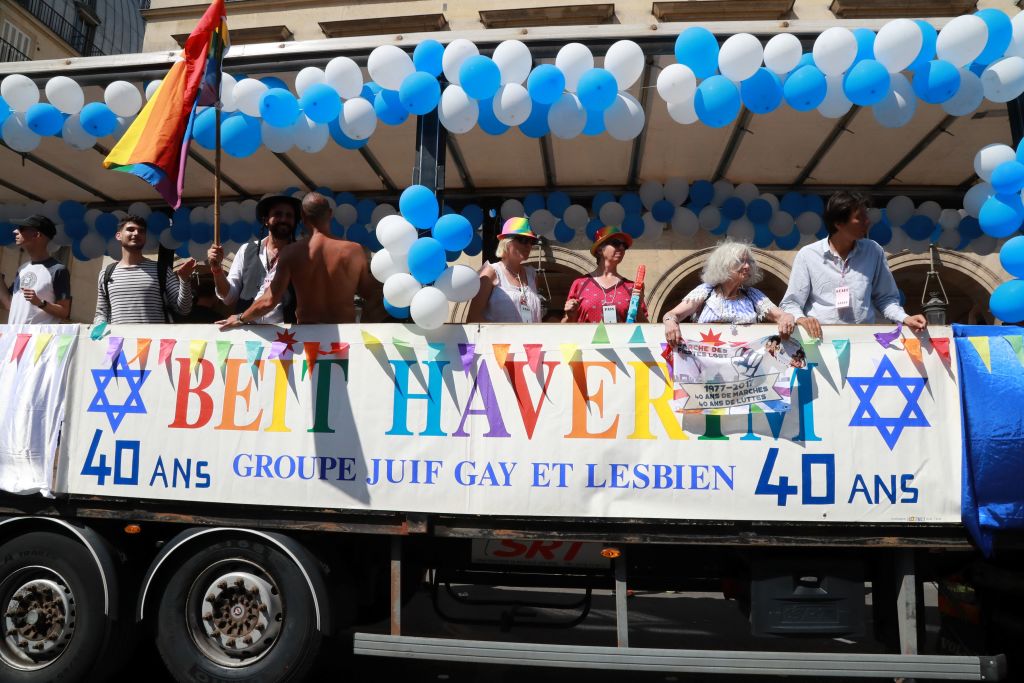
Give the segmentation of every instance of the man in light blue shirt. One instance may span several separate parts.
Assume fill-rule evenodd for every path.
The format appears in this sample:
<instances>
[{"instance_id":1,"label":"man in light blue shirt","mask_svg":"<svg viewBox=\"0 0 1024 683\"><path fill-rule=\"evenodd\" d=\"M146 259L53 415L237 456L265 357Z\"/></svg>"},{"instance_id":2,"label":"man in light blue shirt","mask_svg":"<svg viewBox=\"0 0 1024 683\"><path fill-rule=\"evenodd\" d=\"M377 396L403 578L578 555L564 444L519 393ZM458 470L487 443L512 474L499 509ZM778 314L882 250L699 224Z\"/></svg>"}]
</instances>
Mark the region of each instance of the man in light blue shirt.
<instances>
[{"instance_id":1,"label":"man in light blue shirt","mask_svg":"<svg viewBox=\"0 0 1024 683\"><path fill-rule=\"evenodd\" d=\"M840 191L829 197L824 216L829 237L801 248L794 261L788 287L779 307L797 318L796 322L814 337L822 337L821 324L840 324L875 323L875 309L889 320L906 325L915 332L923 331L928 323L922 315L908 316L899 302L899 293L882 248L874 241L866 238L869 225L867 211L869 200L863 194Z\"/></svg>"}]
</instances>

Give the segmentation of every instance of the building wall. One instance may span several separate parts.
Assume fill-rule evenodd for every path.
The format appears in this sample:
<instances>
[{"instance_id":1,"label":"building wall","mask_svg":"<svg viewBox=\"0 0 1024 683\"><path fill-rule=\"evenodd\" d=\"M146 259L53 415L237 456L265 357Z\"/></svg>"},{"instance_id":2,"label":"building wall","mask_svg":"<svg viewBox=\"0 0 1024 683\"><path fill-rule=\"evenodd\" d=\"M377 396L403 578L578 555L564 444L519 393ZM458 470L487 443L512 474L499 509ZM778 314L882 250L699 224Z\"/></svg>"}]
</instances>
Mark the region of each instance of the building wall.
<instances>
[{"instance_id":1,"label":"building wall","mask_svg":"<svg viewBox=\"0 0 1024 683\"><path fill-rule=\"evenodd\" d=\"M63 57L78 55L68 44L59 39L41 22L33 15L20 6L12 2L0 3L0 26L5 19L28 36L31 42L28 57L33 60L57 59Z\"/></svg>"}]
</instances>

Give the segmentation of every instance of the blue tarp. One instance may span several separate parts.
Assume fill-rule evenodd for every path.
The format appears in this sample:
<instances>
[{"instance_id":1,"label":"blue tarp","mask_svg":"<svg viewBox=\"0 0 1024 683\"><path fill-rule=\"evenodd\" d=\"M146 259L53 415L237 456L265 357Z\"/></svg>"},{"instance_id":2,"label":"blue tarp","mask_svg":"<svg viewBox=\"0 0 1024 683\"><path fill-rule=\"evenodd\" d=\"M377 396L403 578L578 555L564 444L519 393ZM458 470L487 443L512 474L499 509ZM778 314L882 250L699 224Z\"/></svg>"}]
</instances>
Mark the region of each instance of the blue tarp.
<instances>
[{"instance_id":1,"label":"blue tarp","mask_svg":"<svg viewBox=\"0 0 1024 683\"><path fill-rule=\"evenodd\" d=\"M964 441L962 495L962 520L986 556L991 556L998 531L1024 530L1024 367L1008 337L1022 337L1024 329L1016 327L953 325L959 370ZM991 371L985 363L970 337L987 338L991 364Z\"/></svg>"}]
</instances>

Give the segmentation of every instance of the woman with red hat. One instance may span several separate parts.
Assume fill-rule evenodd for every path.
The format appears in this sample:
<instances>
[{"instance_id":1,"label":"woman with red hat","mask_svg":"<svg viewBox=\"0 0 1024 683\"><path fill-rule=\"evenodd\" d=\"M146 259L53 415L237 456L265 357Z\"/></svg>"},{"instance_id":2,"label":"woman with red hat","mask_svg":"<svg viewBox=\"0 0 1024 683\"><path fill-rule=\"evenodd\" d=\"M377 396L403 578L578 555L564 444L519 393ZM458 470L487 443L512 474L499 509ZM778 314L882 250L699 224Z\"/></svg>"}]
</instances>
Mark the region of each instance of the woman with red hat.
<instances>
[{"instance_id":1,"label":"woman with red hat","mask_svg":"<svg viewBox=\"0 0 1024 683\"><path fill-rule=\"evenodd\" d=\"M597 231L591 251L598 263L596 270L588 276L576 279L571 285L567 298L562 322L605 323L625 322L633 289L633 282L620 275L617 271L626 251L632 244L632 237L616 226L604 226ZM647 322L647 309L642 297L636 322Z\"/></svg>"},{"instance_id":2,"label":"woman with red hat","mask_svg":"<svg viewBox=\"0 0 1024 683\"><path fill-rule=\"evenodd\" d=\"M538 241L526 218L514 217L506 221L499 236L496 254L499 260L493 263L485 263L479 272L481 288L470 304L468 322L533 323L541 322L542 306L536 287L536 270L523 264L529 257L533 247Z\"/></svg>"}]
</instances>

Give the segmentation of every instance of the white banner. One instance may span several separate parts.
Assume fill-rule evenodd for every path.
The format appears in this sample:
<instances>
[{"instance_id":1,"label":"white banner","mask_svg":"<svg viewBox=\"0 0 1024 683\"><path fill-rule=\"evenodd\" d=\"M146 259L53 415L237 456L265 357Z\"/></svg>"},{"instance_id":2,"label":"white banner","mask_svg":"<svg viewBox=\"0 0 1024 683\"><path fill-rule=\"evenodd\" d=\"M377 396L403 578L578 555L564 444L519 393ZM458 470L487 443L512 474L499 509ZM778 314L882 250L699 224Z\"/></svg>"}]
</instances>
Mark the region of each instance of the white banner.
<instances>
[{"instance_id":1,"label":"white banner","mask_svg":"<svg viewBox=\"0 0 1024 683\"><path fill-rule=\"evenodd\" d=\"M63 456L67 490L75 494L242 504L490 515L849 522L958 522L960 514L961 431L955 369L925 339L918 362L897 340L885 349L872 337L879 327L829 327L824 344L804 346L806 367L794 369L789 412L724 415L678 414L672 410L673 390L659 325L608 325L606 337L593 325L448 326L425 337L416 328L397 325L252 327L223 334L208 326L123 326L100 341L80 338ZM683 338L717 337L722 345L761 339L773 333L767 325L742 328L734 336L727 326L683 326ZM930 333L948 338L948 327Z\"/></svg>"}]
</instances>

